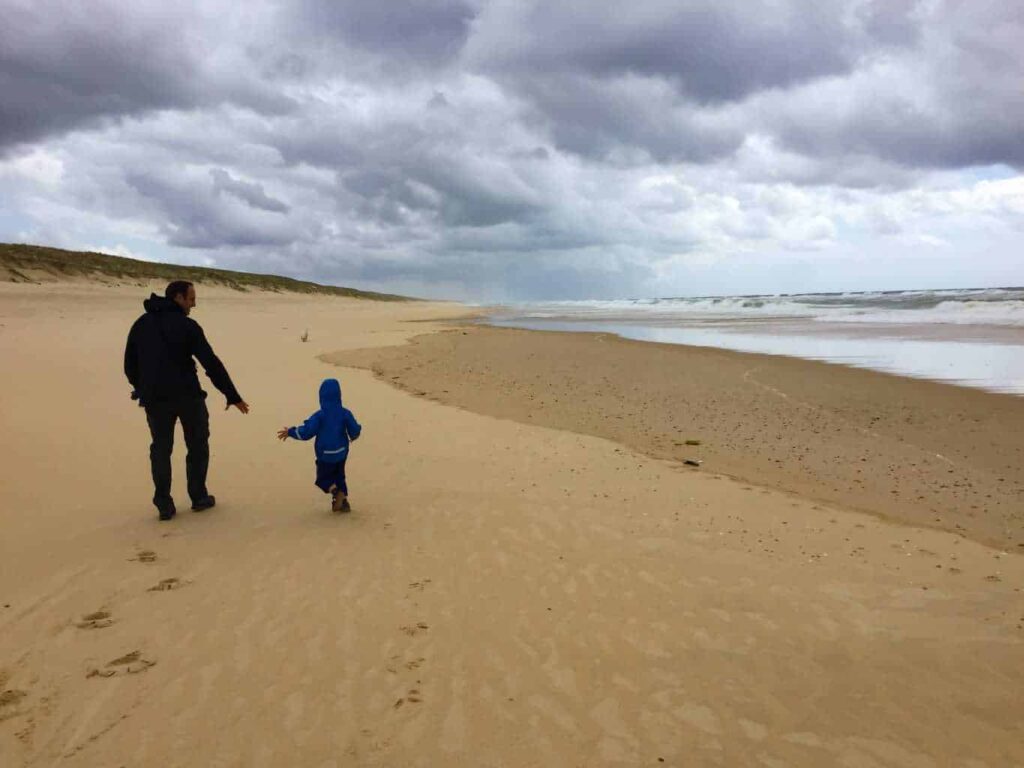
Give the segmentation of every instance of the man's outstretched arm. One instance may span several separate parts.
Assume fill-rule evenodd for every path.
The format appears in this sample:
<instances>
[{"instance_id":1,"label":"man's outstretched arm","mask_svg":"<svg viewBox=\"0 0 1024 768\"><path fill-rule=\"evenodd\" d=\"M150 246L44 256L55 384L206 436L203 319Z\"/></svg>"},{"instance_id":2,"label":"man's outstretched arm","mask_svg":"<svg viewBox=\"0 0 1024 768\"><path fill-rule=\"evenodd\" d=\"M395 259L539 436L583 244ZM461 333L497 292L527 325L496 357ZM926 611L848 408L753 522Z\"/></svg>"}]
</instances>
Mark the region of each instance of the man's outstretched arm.
<instances>
[{"instance_id":1,"label":"man's outstretched arm","mask_svg":"<svg viewBox=\"0 0 1024 768\"><path fill-rule=\"evenodd\" d=\"M227 402L226 408L234 406L244 413L248 413L250 407L240 396L223 364L213 351L198 323L192 322L192 354L198 359L214 386L225 395Z\"/></svg>"}]
</instances>

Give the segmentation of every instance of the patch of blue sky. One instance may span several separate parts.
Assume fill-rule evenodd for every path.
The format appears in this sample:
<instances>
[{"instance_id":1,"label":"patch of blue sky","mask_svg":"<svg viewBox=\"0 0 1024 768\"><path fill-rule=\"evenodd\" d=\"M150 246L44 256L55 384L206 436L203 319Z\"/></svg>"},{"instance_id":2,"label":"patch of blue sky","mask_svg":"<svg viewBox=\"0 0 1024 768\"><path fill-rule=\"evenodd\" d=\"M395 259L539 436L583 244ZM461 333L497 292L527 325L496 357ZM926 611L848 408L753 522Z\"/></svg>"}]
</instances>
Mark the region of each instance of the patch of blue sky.
<instances>
[{"instance_id":1,"label":"patch of blue sky","mask_svg":"<svg viewBox=\"0 0 1024 768\"><path fill-rule=\"evenodd\" d=\"M962 172L965 178L972 181L989 181L1002 180L1014 178L1021 174L1006 164L1000 164L981 166L976 166L966 169Z\"/></svg>"}]
</instances>

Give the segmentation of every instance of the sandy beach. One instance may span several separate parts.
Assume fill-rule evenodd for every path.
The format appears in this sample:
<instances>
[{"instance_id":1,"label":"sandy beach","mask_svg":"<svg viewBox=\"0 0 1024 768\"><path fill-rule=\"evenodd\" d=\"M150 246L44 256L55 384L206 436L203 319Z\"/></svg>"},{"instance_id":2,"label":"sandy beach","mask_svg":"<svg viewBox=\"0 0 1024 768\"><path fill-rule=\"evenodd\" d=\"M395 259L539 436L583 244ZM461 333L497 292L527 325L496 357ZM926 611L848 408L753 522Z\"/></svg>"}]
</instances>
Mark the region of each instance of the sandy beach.
<instances>
[{"instance_id":1,"label":"sandy beach","mask_svg":"<svg viewBox=\"0 0 1024 768\"><path fill-rule=\"evenodd\" d=\"M148 430L120 369L125 335L150 288L72 283L0 286L0 426L5 437L0 524L0 765L7 766L641 766L1008 766L1024 764L1024 509L1021 504L1024 400L817 364L708 350L669 349L614 339L452 326L458 305L230 291L201 285L195 314L253 412L227 411L211 386L211 487L219 505L199 515L185 509L184 450L179 431L174 460L178 518L161 524L149 501ZM316 410L319 381L334 375L365 430L348 463L353 513L337 516L313 483L312 448L273 436ZM698 470L679 461L692 454L704 461Z\"/></svg>"}]
</instances>

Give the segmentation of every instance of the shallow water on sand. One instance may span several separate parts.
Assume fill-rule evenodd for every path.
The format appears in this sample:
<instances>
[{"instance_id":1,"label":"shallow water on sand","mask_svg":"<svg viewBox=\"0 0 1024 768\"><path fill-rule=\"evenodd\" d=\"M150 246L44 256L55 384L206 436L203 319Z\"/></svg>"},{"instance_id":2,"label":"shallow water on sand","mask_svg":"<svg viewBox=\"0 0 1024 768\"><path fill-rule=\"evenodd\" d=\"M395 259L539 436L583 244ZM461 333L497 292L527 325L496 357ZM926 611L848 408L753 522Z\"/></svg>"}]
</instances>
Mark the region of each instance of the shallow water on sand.
<instances>
[{"instance_id":1,"label":"shallow water on sand","mask_svg":"<svg viewBox=\"0 0 1024 768\"><path fill-rule=\"evenodd\" d=\"M634 340L711 347L824 361L999 392L1024 395L1024 329L1016 327L973 325L899 324L857 325L803 321L792 318L722 319L682 324L677 318L671 322L648 322L561 318L557 319L525 317L514 312L492 316L488 321L492 325L537 330L610 333Z\"/></svg>"}]
</instances>

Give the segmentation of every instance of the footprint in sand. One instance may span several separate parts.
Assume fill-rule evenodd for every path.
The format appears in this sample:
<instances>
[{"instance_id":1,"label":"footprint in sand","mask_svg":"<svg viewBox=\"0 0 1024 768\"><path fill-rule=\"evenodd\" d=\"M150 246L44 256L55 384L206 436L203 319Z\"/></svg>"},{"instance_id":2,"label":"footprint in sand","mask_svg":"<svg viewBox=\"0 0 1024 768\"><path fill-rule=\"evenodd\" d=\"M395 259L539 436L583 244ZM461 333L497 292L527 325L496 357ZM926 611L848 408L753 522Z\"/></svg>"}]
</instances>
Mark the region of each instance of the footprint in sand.
<instances>
[{"instance_id":1,"label":"footprint in sand","mask_svg":"<svg viewBox=\"0 0 1024 768\"><path fill-rule=\"evenodd\" d=\"M101 629L111 626L114 622L109 612L102 610L84 615L81 621L75 625L81 629Z\"/></svg>"},{"instance_id":2,"label":"footprint in sand","mask_svg":"<svg viewBox=\"0 0 1024 768\"><path fill-rule=\"evenodd\" d=\"M419 690L414 688L409 690L407 694L403 697L398 698L393 706L394 710L403 706L406 702L413 703L421 703L422 698Z\"/></svg>"},{"instance_id":3,"label":"footprint in sand","mask_svg":"<svg viewBox=\"0 0 1024 768\"><path fill-rule=\"evenodd\" d=\"M146 590L150 592L159 592L179 589L191 583L191 582L181 580L176 577L169 577L161 580L155 585Z\"/></svg>"},{"instance_id":4,"label":"footprint in sand","mask_svg":"<svg viewBox=\"0 0 1024 768\"><path fill-rule=\"evenodd\" d=\"M86 678L99 677L111 677L119 675L136 674L143 672L156 664L157 662L143 658L141 651L136 650L108 662L103 669L94 668L86 674Z\"/></svg>"},{"instance_id":5,"label":"footprint in sand","mask_svg":"<svg viewBox=\"0 0 1024 768\"><path fill-rule=\"evenodd\" d=\"M14 689L7 689L5 690L0 690L0 722L21 713L13 708L23 699L28 695L25 691Z\"/></svg>"},{"instance_id":6,"label":"footprint in sand","mask_svg":"<svg viewBox=\"0 0 1024 768\"><path fill-rule=\"evenodd\" d=\"M410 636L414 636L430 628L425 622L419 622L414 625L404 625L400 627L401 631Z\"/></svg>"},{"instance_id":7,"label":"footprint in sand","mask_svg":"<svg viewBox=\"0 0 1024 768\"><path fill-rule=\"evenodd\" d=\"M418 669L426 660L424 657L421 657L403 662L400 655L394 655L389 658L389 663L384 667L390 674L397 674L399 665L410 671Z\"/></svg>"},{"instance_id":8,"label":"footprint in sand","mask_svg":"<svg viewBox=\"0 0 1024 768\"><path fill-rule=\"evenodd\" d=\"M422 591L425 587L431 583L431 579L425 578L420 581L412 582L408 585L408 588Z\"/></svg>"},{"instance_id":9,"label":"footprint in sand","mask_svg":"<svg viewBox=\"0 0 1024 768\"><path fill-rule=\"evenodd\" d=\"M360 734L365 743L365 749L372 753L376 753L391 748L391 742L386 739L378 739L371 729L361 729ZM345 751L350 758L357 759L361 751L359 745L354 744Z\"/></svg>"},{"instance_id":10,"label":"footprint in sand","mask_svg":"<svg viewBox=\"0 0 1024 768\"><path fill-rule=\"evenodd\" d=\"M135 561L143 563L151 563L156 561L157 557L156 553L150 550L141 550L136 555L136 557L128 559L131 561Z\"/></svg>"}]
</instances>

